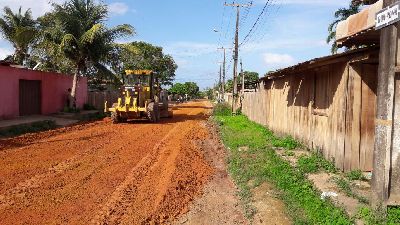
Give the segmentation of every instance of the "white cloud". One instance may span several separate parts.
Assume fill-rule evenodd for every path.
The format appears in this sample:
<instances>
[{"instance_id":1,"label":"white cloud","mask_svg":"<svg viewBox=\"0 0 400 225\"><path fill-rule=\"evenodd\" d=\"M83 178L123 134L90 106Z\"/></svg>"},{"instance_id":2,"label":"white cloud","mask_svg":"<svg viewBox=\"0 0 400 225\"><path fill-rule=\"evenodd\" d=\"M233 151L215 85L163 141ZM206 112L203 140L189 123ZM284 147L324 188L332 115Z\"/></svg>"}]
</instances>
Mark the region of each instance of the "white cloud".
<instances>
[{"instance_id":1,"label":"white cloud","mask_svg":"<svg viewBox=\"0 0 400 225\"><path fill-rule=\"evenodd\" d=\"M250 43L246 45L241 49L243 53L255 52L260 51L265 51L279 49L295 50L300 49L309 49L315 47L322 47L327 45L325 41L323 40L297 39L299 38L287 38L285 39L278 39L274 40L270 39L259 43Z\"/></svg>"},{"instance_id":2,"label":"white cloud","mask_svg":"<svg viewBox=\"0 0 400 225\"><path fill-rule=\"evenodd\" d=\"M52 3L56 3L60 4L66 1L67 0L0 0L0 9L2 9L6 6L9 6L13 11L18 10L21 5L23 10L24 11L31 8L33 16L35 18L36 18L51 10L52 8ZM129 8L127 4L120 2L114 2L116 3L112 3L108 4L109 8L109 11L111 15L123 15L129 11Z\"/></svg>"},{"instance_id":3,"label":"white cloud","mask_svg":"<svg viewBox=\"0 0 400 225\"><path fill-rule=\"evenodd\" d=\"M0 48L0 60L2 60L9 55L13 54L13 51L11 49L7 48Z\"/></svg>"},{"instance_id":4,"label":"white cloud","mask_svg":"<svg viewBox=\"0 0 400 225\"><path fill-rule=\"evenodd\" d=\"M0 0L0 9L2 9L6 6L9 6L13 11L18 10L21 5L23 10L24 11L31 8L33 16L33 17L37 17L51 10L51 2L60 3L64 2L64 0L22 0L24 1L18 0Z\"/></svg>"},{"instance_id":5,"label":"white cloud","mask_svg":"<svg viewBox=\"0 0 400 225\"><path fill-rule=\"evenodd\" d=\"M171 54L172 56L181 57L196 57L216 52L218 47L216 44L203 43L195 42L177 42L166 46L164 49L167 54Z\"/></svg>"},{"instance_id":6,"label":"white cloud","mask_svg":"<svg viewBox=\"0 0 400 225\"><path fill-rule=\"evenodd\" d=\"M296 62L295 58L288 54L267 53L264 53L263 56L263 60L266 66L267 66L272 69L276 69L288 66L290 66L296 63Z\"/></svg>"},{"instance_id":7,"label":"white cloud","mask_svg":"<svg viewBox=\"0 0 400 225\"><path fill-rule=\"evenodd\" d=\"M328 6L348 6L349 4L349 0L282 0L275 3L276 4L280 4L305 5L309 5ZM265 3L268 1L266 0L260 0L257 2L261 3Z\"/></svg>"},{"instance_id":8,"label":"white cloud","mask_svg":"<svg viewBox=\"0 0 400 225\"><path fill-rule=\"evenodd\" d=\"M115 2L108 5L108 7L109 11L111 15L122 15L126 14L129 10L129 6L125 3L121 2Z\"/></svg>"}]
</instances>

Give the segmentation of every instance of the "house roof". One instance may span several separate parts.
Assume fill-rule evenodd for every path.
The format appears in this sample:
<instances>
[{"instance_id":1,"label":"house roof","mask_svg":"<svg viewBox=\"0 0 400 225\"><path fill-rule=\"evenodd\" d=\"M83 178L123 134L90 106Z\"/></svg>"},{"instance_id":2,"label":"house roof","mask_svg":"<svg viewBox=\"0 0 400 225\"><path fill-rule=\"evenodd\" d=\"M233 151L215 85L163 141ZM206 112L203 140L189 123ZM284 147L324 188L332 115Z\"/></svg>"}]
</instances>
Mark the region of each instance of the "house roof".
<instances>
[{"instance_id":1,"label":"house roof","mask_svg":"<svg viewBox=\"0 0 400 225\"><path fill-rule=\"evenodd\" d=\"M379 44L380 36L380 31L375 30L375 18L377 12L383 9L383 0L380 0L375 3L369 6L358 13L349 17L349 18L344 21L339 22L336 28L336 41L339 46L345 46L350 47L356 45L364 45Z\"/></svg>"},{"instance_id":2,"label":"house roof","mask_svg":"<svg viewBox=\"0 0 400 225\"><path fill-rule=\"evenodd\" d=\"M310 60L282 69L269 73L264 77L259 80L271 80L275 79L296 73L310 69L332 64L345 61L350 61L369 60L377 58L372 56L378 55L379 47L373 46L369 47L357 49L338 54L317 58Z\"/></svg>"}]
</instances>

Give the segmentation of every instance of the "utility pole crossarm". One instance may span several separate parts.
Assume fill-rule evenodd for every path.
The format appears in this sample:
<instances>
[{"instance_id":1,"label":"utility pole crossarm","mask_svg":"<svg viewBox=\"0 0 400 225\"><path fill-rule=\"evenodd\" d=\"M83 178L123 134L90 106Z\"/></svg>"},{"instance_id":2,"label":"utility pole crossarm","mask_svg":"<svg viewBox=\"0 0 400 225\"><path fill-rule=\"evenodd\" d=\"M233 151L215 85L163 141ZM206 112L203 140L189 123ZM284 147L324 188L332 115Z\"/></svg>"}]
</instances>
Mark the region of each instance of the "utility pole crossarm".
<instances>
[{"instance_id":1,"label":"utility pole crossarm","mask_svg":"<svg viewBox=\"0 0 400 225\"><path fill-rule=\"evenodd\" d=\"M251 4L241 4L235 3L229 4L225 3L224 5L226 6L239 7L250 7L253 5Z\"/></svg>"}]
</instances>

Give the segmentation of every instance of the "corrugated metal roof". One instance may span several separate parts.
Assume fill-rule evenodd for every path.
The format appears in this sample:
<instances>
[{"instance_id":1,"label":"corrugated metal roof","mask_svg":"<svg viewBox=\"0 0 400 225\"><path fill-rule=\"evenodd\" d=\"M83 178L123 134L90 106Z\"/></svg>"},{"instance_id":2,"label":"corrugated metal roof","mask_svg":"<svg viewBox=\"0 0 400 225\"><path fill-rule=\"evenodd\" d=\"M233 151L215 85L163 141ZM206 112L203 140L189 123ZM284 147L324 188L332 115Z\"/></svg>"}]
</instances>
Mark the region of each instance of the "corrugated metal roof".
<instances>
[{"instance_id":1,"label":"corrugated metal roof","mask_svg":"<svg viewBox=\"0 0 400 225\"><path fill-rule=\"evenodd\" d=\"M308 69L310 69L321 66L321 64L327 63L337 59L344 58L350 56L355 56L364 54L370 52L378 51L380 47L373 46L369 47L357 49L349 51L342 53L316 58L282 69L266 74L267 75L259 80L267 80L274 79L295 73L301 71Z\"/></svg>"}]
</instances>

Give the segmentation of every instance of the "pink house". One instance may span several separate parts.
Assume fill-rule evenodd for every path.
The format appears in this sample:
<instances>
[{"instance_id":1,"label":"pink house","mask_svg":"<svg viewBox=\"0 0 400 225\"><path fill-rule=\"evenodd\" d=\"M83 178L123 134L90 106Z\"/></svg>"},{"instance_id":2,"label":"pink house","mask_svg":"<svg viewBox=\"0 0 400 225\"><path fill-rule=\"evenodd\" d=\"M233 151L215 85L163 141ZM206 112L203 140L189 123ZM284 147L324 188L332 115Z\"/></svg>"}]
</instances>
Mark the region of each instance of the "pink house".
<instances>
[{"instance_id":1,"label":"pink house","mask_svg":"<svg viewBox=\"0 0 400 225\"><path fill-rule=\"evenodd\" d=\"M0 119L9 119L21 116L34 115L41 114L46 115L56 113L62 111L65 105L66 105L68 90L72 85L72 81L73 77L67 75L23 69L0 65ZM87 78L80 78L77 91L77 107L82 108L87 98Z\"/></svg>"}]
</instances>

